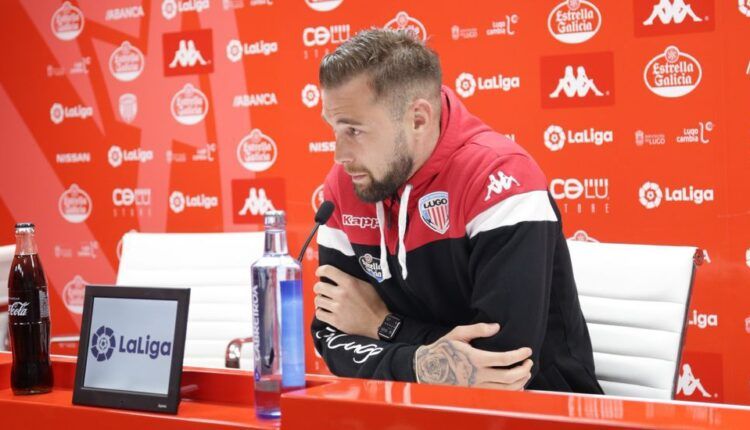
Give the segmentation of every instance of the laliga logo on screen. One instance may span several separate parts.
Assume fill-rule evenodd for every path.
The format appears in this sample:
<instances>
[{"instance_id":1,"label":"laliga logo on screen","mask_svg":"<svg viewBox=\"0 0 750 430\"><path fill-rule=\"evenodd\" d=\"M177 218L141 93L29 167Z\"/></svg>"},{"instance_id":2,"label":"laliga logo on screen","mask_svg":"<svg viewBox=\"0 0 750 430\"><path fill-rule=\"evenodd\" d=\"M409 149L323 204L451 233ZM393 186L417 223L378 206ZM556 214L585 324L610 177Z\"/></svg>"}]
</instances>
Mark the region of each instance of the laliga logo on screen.
<instances>
[{"instance_id":1,"label":"laliga logo on screen","mask_svg":"<svg viewBox=\"0 0 750 430\"><path fill-rule=\"evenodd\" d=\"M695 14L690 5L686 5L685 0L672 0L672 3L668 0L660 0L653 7L651 15L643 22L643 26L650 26L654 24L654 20L658 17L662 24L668 24L673 23L680 24L689 16L695 22L702 22L703 20Z\"/></svg>"},{"instance_id":2,"label":"laliga logo on screen","mask_svg":"<svg viewBox=\"0 0 750 430\"><path fill-rule=\"evenodd\" d=\"M663 199L668 202L692 202L697 205L701 205L705 202L714 201L714 189L699 189L692 186L675 189L671 189L667 187L663 193L660 186L653 182L646 182L641 187L639 191L639 202L647 209L653 209L660 206Z\"/></svg>"},{"instance_id":3,"label":"laliga logo on screen","mask_svg":"<svg viewBox=\"0 0 750 430\"><path fill-rule=\"evenodd\" d=\"M335 9L342 4L343 0L305 0L305 3L312 9L316 11L323 12L327 12Z\"/></svg>"},{"instance_id":4,"label":"laliga logo on screen","mask_svg":"<svg viewBox=\"0 0 750 430\"><path fill-rule=\"evenodd\" d=\"M303 89L301 94L303 104L309 108L312 108L318 105L320 98L320 93L319 89L316 85L312 84L307 84Z\"/></svg>"},{"instance_id":5,"label":"laliga logo on screen","mask_svg":"<svg viewBox=\"0 0 750 430\"><path fill-rule=\"evenodd\" d=\"M91 344L91 350L92 356L99 362L105 361L110 359L115 351L121 353L139 355L145 355L154 360L160 356L169 357L171 354L172 343L167 341L162 341L152 340L147 334L144 341L143 336L126 340L122 334L119 338L119 347L115 337L114 331L110 328L103 325L92 335Z\"/></svg>"},{"instance_id":6,"label":"laliga logo on screen","mask_svg":"<svg viewBox=\"0 0 750 430\"><path fill-rule=\"evenodd\" d=\"M120 81L127 82L135 80L142 72L145 65L145 60L142 52L128 41L124 41L121 46L114 50L111 55L109 61L109 67L110 71L115 78Z\"/></svg>"},{"instance_id":7,"label":"laliga logo on screen","mask_svg":"<svg viewBox=\"0 0 750 430\"><path fill-rule=\"evenodd\" d=\"M178 1L174 0L163 0L161 10L162 14L165 19L170 20L176 16L178 12L180 13L192 11L199 13L210 7L210 0L182 0Z\"/></svg>"},{"instance_id":8,"label":"laliga logo on screen","mask_svg":"<svg viewBox=\"0 0 750 430\"><path fill-rule=\"evenodd\" d=\"M70 188L62 193L58 201L58 208L61 215L65 220L71 223L82 223L88 218L92 210L92 200L89 195L75 184L71 184Z\"/></svg>"},{"instance_id":9,"label":"laliga logo on screen","mask_svg":"<svg viewBox=\"0 0 750 430\"><path fill-rule=\"evenodd\" d=\"M575 144L593 144L597 146L613 142L613 131L609 130L597 130L592 128L576 131L569 130L566 132L561 126L555 125L551 125L544 131L544 143L547 148L554 152L562 150L566 143Z\"/></svg>"},{"instance_id":10,"label":"laliga logo on screen","mask_svg":"<svg viewBox=\"0 0 750 430\"><path fill-rule=\"evenodd\" d=\"M321 204L325 201L324 192L324 186L325 185L321 184L314 190L312 194L311 201L312 208L314 213L317 213L318 209L319 209Z\"/></svg>"},{"instance_id":11,"label":"laliga logo on screen","mask_svg":"<svg viewBox=\"0 0 750 430\"><path fill-rule=\"evenodd\" d=\"M208 111L208 100L204 93L189 83L174 95L171 101L171 111L173 116L178 123L185 125L195 125L202 121L205 117Z\"/></svg>"},{"instance_id":12,"label":"laliga logo on screen","mask_svg":"<svg viewBox=\"0 0 750 430\"><path fill-rule=\"evenodd\" d=\"M551 12L548 17L548 29L551 35L560 42L571 44L582 43L590 39L599 31L602 21L602 17L600 12L594 4L585 0L566 0L557 5Z\"/></svg>"},{"instance_id":13,"label":"laliga logo on screen","mask_svg":"<svg viewBox=\"0 0 750 430\"><path fill-rule=\"evenodd\" d=\"M51 29L54 35L59 39L65 41L69 41L75 39L83 30L85 22L83 14L81 10L74 6L69 1L65 1L61 7L52 15L51 24Z\"/></svg>"},{"instance_id":14,"label":"laliga logo on screen","mask_svg":"<svg viewBox=\"0 0 750 430\"><path fill-rule=\"evenodd\" d=\"M274 211L275 208L272 202L267 196L266 191L262 188L251 187L248 192L248 196L245 200L244 205L238 213L239 215L244 216L249 213L254 216L263 215L268 211Z\"/></svg>"},{"instance_id":15,"label":"laliga logo on screen","mask_svg":"<svg viewBox=\"0 0 750 430\"><path fill-rule=\"evenodd\" d=\"M548 96L551 98L558 98L562 91L569 98L577 97L582 98L591 93L598 97L605 95L599 90L594 82L593 78L589 78L584 67L578 65L575 75L573 71L573 66L565 66L564 76L559 79L557 88Z\"/></svg>"},{"instance_id":16,"label":"laliga logo on screen","mask_svg":"<svg viewBox=\"0 0 750 430\"><path fill-rule=\"evenodd\" d=\"M190 196L192 195L186 195L180 191L174 191L170 194L169 201L170 209L175 213L181 213L187 208L203 208L207 210L218 206L218 196L210 196L202 193L198 195Z\"/></svg>"},{"instance_id":17,"label":"laliga logo on screen","mask_svg":"<svg viewBox=\"0 0 750 430\"><path fill-rule=\"evenodd\" d=\"M226 51L227 57L230 61L235 62L240 61L243 55L263 55L268 56L274 53L278 52L278 42L267 42L263 40L260 40L253 43L243 43L236 39L234 39L227 43Z\"/></svg>"},{"instance_id":18,"label":"laliga logo on screen","mask_svg":"<svg viewBox=\"0 0 750 430\"><path fill-rule=\"evenodd\" d=\"M82 314L85 292L85 285L90 284L77 274L73 279L66 284L62 293L64 304L69 311L76 314Z\"/></svg>"},{"instance_id":19,"label":"laliga logo on screen","mask_svg":"<svg viewBox=\"0 0 750 430\"><path fill-rule=\"evenodd\" d=\"M261 172L267 170L275 163L278 153L276 144L273 139L263 133L258 129L254 129L239 142L237 149L237 157L239 162L245 169L256 172Z\"/></svg>"},{"instance_id":20,"label":"laliga logo on screen","mask_svg":"<svg viewBox=\"0 0 750 430\"><path fill-rule=\"evenodd\" d=\"M427 39L427 35L425 27L419 20L410 16L405 11L401 11L397 13L396 17L387 22L384 26L385 29L399 31L404 31L419 40L426 41Z\"/></svg>"},{"instance_id":21,"label":"laliga logo on screen","mask_svg":"<svg viewBox=\"0 0 750 430\"><path fill-rule=\"evenodd\" d=\"M656 56L645 66L643 78L646 85L654 94L664 97L672 98L684 96L693 91L700 83L702 76L702 69L700 63L692 56L682 52L675 46L668 46L662 54Z\"/></svg>"}]
</instances>

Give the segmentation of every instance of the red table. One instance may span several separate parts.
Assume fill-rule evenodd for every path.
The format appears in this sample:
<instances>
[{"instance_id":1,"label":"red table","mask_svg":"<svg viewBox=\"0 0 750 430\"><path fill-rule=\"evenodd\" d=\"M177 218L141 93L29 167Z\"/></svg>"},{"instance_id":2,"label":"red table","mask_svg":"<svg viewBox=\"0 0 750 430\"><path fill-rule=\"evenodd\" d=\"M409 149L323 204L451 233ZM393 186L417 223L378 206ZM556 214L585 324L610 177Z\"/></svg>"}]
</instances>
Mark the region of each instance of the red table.
<instances>
[{"instance_id":1,"label":"red table","mask_svg":"<svg viewBox=\"0 0 750 430\"><path fill-rule=\"evenodd\" d=\"M252 374L246 371L184 368L182 384L186 389L177 416L72 405L72 388L75 372L75 357L54 356L55 387L52 393L32 396L13 396L9 386L11 354L0 352L0 415L3 429L27 428L126 429L267 429L281 427L285 429L475 429L480 428L517 429L630 428L678 429L750 429L750 407L680 402L652 402L612 397L533 392L508 392L308 375L308 388L282 395L282 420L269 421L256 419L253 408Z\"/></svg>"}]
</instances>

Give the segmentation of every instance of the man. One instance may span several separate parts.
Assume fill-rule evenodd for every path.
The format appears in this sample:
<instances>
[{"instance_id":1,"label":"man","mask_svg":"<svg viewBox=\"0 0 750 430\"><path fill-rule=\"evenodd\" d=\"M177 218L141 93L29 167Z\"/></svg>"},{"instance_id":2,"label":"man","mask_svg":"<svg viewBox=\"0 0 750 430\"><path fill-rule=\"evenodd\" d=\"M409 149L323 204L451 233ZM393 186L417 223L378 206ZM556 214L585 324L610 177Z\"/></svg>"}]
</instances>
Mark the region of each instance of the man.
<instances>
[{"instance_id":1,"label":"man","mask_svg":"<svg viewBox=\"0 0 750 430\"><path fill-rule=\"evenodd\" d=\"M321 282L314 285L316 312L311 328L315 346L333 373L344 376L516 390L525 388L593 393L602 393L595 377L590 339L579 304L569 256L556 205L547 192L546 178L525 150L472 116L442 81L438 56L406 33L372 29L358 34L322 60L320 71L324 120L331 125L336 137L335 164L326 178L323 194L337 206L331 218L318 234Z\"/></svg>"}]
</instances>

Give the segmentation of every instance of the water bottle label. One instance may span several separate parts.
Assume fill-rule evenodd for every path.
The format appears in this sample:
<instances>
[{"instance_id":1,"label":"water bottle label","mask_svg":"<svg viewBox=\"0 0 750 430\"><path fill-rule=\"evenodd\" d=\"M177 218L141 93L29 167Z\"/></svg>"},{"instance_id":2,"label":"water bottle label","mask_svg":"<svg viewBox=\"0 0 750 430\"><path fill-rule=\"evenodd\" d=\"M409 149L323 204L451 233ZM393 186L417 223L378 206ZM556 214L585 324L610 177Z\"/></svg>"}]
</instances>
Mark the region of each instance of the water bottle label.
<instances>
[{"instance_id":1,"label":"water bottle label","mask_svg":"<svg viewBox=\"0 0 750 430\"><path fill-rule=\"evenodd\" d=\"M282 384L283 388L305 387L304 331L302 289L301 280L286 280L280 282L281 300L281 354Z\"/></svg>"}]
</instances>

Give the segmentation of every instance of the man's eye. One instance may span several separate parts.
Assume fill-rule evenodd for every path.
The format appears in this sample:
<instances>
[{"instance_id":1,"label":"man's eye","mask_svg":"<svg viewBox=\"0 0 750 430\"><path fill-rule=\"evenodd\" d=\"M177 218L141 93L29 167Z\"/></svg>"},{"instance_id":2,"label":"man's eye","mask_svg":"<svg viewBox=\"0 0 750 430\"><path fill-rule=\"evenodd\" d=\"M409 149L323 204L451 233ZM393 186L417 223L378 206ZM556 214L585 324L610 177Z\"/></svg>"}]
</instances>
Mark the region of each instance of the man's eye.
<instances>
[{"instance_id":1,"label":"man's eye","mask_svg":"<svg viewBox=\"0 0 750 430\"><path fill-rule=\"evenodd\" d=\"M348 133L349 135L354 137L358 136L362 133L361 130L359 130L351 127L349 128L348 129Z\"/></svg>"}]
</instances>

